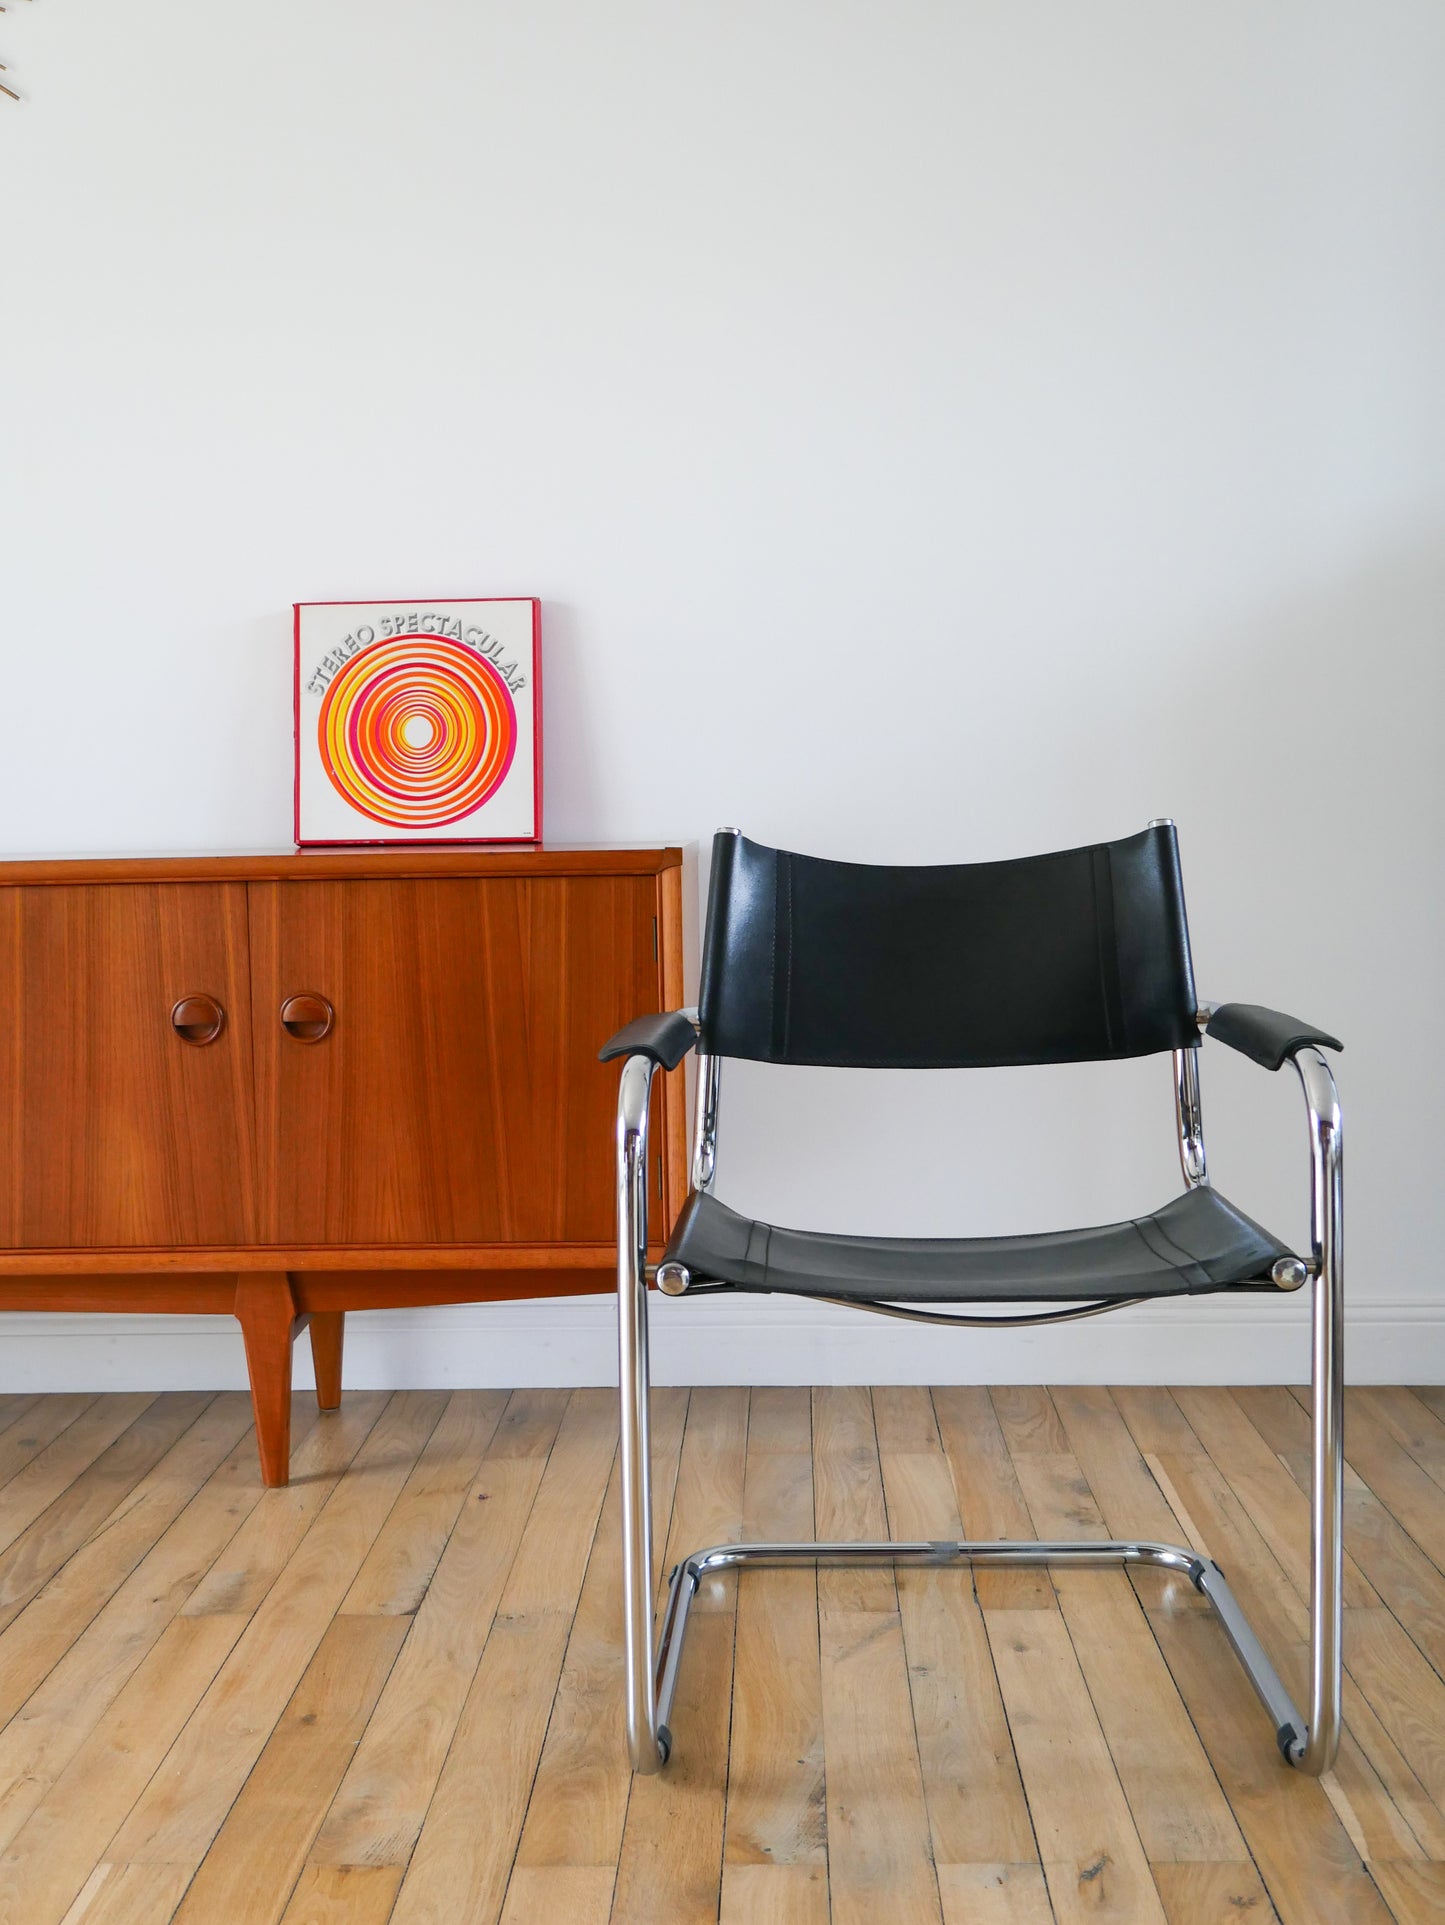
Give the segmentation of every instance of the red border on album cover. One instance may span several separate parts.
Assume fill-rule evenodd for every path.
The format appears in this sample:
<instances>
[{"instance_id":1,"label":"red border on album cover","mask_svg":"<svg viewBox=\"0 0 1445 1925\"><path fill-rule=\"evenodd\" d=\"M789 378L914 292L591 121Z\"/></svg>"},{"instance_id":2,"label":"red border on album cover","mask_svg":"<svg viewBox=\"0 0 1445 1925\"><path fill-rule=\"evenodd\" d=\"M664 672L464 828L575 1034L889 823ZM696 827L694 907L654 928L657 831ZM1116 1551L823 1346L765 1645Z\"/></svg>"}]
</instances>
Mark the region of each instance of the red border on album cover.
<instances>
[{"instance_id":1,"label":"red border on album cover","mask_svg":"<svg viewBox=\"0 0 1445 1925\"><path fill-rule=\"evenodd\" d=\"M533 729L533 834L501 837L446 835L443 827L435 836L400 838L383 834L338 838L303 837L301 833L301 742L300 738L301 662L301 617L303 609L320 608L402 606L397 598L377 597L293 603L293 829L296 848L377 846L418 847L448 843L458 846L510 846L540 843L543 833L543 725L540 599L520 596L461 597L434 597L438 603L472 606L528 602L531 608L531 658Z\"/></svg>"}]
</instances>

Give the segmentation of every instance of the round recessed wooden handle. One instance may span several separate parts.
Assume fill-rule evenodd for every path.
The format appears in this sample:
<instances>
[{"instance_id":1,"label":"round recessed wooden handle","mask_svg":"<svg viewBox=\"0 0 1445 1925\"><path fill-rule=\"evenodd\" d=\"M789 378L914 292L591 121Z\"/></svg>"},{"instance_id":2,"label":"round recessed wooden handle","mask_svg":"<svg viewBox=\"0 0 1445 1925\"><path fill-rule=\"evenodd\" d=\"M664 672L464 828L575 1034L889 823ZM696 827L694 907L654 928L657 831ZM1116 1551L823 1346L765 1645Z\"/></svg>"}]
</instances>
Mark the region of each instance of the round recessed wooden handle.
<instances>
[{"instance_id":1,"label":"round recessed wooden handle","mask_svg":"<svg viewBox=\"0 0 1445 1925\"><path fill-rule=\"evenodd\" d=\"M318 994L308 992L289 997L281 1006L280 1019L283 1027L296 1040L310 1043L319 1042L330 1032L334 1022L335 1012L329 1000Z\"/></svg>"},{"instance_id":2,"label":"round recessed wooden handle","mask_svg":"<svg viewBox=\"0 0 1445 1925\"><path fill-rule=\"evenodd\" d=\"M170 1019L177 1036L187 1043L198 1046L211 1043L220 1035L225 1023L224 1007L212 996L201 994L183 997L172 1007Z\"/></svg>"}]
</instances>

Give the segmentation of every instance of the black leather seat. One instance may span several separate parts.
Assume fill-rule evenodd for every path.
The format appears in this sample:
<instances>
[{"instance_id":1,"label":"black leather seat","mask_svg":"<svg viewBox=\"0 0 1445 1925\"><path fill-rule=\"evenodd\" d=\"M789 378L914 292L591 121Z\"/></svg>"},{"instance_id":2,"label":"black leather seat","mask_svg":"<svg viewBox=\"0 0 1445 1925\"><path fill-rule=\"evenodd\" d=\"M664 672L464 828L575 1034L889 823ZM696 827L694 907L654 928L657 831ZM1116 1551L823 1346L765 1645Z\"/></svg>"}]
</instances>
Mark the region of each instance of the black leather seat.
<instances>
[{"instance_id":1,"label":"black leather seat","mask_svg":"<svg viewBox=\"0 0 1445 1925\"><path fill-rule=\"evenodd\" d=\"M1207 1186L1188 1191L1148 1217L1074 1231L973 1239L903 1238L840 1235L783 1228L743 1217L706 1192L693 1192L674 1229L663 1260L683 1264L698 1284L723 1284L737 1290L870 1301L1051 1303L1199 1294L1243 1287L1278 1290L1269 1273L1273 1263L1294 1253Z\"/></svg>"}]
</instances>

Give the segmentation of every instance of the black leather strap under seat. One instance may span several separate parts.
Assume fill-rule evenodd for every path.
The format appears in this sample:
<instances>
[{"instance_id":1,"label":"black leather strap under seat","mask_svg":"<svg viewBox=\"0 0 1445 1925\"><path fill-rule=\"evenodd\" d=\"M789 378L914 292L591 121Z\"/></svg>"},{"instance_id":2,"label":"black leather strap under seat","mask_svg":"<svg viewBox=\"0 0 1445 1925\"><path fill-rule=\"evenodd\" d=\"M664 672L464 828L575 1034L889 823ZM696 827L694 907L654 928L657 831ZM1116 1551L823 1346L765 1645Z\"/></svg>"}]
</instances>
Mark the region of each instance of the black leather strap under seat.
<instances>
[{"instance_id":1,"label":"black leather strap under seat","mask_svg":"<svg viewBox=\"0 0 1445 1925\"><path fill-rule=\"evenodd\" d=\"M704 1192L691 1195L668 1243L665 1259L685 1264L695 1280L722 1283L747 1291L909 1302L1054 1302L1205 1293L1253 1285L1271 1288L1269 1269L1278 1258L1295 1254L1207 1186L1182 1194L1153 1215L1107 1226L1035 1235L970 1239L906 1239L851 1236L788 1229L747 1219Z\"/></svg>"}]
</instances>

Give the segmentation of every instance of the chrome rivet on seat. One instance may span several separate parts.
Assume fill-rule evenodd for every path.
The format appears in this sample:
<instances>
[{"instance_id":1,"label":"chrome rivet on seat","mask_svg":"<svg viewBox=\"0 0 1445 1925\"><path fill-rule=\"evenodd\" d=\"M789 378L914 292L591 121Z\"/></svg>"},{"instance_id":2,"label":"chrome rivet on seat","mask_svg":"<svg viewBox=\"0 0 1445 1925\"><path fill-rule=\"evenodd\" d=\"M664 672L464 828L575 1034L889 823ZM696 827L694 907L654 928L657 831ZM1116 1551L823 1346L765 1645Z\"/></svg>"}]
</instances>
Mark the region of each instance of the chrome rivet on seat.
<instances>
[{"instance_id":1,"label":"chrome rivet on seat","mask_svg":"<svg viewBox=\"0 0 1445 1925\"><path fill-rule=\"evenodd\" d=\"M672 1261L661 1264L657 1269L656 1276L657 1287L664 1294L675 1297L685 1294L691 1283L690 1271L682 1264Z\"/></svg>"},{"instance_id":2,"label":"chrome rivet on seat","mask_svg":"<svg viewBox=\"0 0 1445 1925\"><path fill-rule=\"evenodd\" d=\"M1271 1270L1271 1278L1278 1287L1285 1290L1296 1290L1304 1284L1309 1274L1308 1267L1299 1257L1286 1257L1276 1260Z\"/></svg>"}]
</instances>

